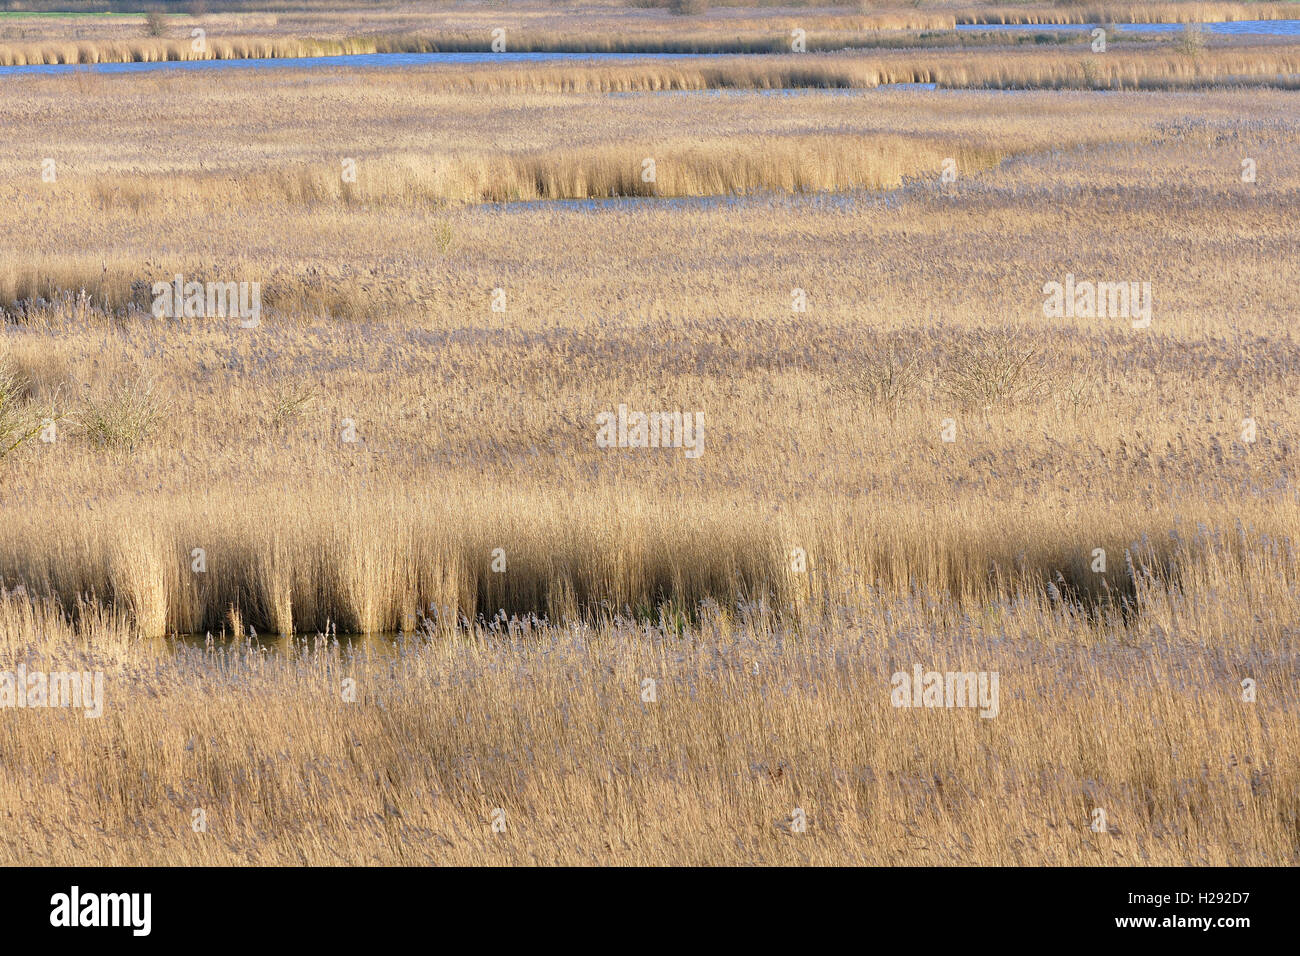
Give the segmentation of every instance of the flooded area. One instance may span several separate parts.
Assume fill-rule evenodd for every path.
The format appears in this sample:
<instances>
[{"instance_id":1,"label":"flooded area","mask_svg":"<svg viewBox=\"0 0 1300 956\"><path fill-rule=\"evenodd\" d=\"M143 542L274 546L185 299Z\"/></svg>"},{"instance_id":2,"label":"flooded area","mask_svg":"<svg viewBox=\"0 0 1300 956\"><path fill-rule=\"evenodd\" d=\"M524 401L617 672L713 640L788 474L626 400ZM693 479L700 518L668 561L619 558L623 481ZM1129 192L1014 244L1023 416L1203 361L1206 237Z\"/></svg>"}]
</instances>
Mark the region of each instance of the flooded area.
<instances>
[{"instance_id":1,"label":"flooded area","mask_svg":"<svg viewBox=\"0 0 1300 956\"><path fill-rule=\"evenodd\" d=\"M745 54L625 53L577 52L493 53L494 52L469 52L345 54L328 56L272 58L173 60L144 62L85 64L53 64L0 67L0 75L23 74L55 74L79 71L102 73L135 73L171 69L197 70L252 69L353 68L393 68L435 65L528 64L609 63L645 60L714 58L749 56Z\"/></svg>"},{"instance_id":2,"label":"flooded area","mask_svg":"<svg viewBox=\"0 0 1300 956\"><path fill-rule=\"evenodd\" d=\"M595 52L483 52L381 53L282 58L167 60L143 62L87 64L46 64L0 67L0 75L57 74L79 71L109 74L136 73L172 69L195 70L342 68L380 68L387 69L436 65L479 65L487 63L520 64L613 63L641 60L689 60L709 58L756 57L772 55L761 53ZM1300 36L1299 20L1258 20L1199 23L1205 33L1229 36ZM1099 24L962 24L955 27L957 32L1017 31L1027 32L1087 31ZM1121 33L1177 33L1186 29L1182 23L1112 24ZM930 84L891 84L896 87L929 88Z\"/></svg>"}]
</instances>

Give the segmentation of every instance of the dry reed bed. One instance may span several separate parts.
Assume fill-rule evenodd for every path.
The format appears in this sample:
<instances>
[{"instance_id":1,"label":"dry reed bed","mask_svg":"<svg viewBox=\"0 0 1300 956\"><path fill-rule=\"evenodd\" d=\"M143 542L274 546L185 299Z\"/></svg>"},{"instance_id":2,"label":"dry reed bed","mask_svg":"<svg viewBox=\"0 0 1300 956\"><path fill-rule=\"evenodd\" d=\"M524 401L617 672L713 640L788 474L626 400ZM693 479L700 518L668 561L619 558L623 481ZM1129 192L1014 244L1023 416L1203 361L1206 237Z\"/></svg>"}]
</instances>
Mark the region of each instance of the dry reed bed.
<instances>
[{"instance_id":1,"label":"dry reed bed","mask_svg":"<svg viewBox=\"0 0 1300 956\"><path fill-rule=\"evenodd\" d=\"M439 215L432 224L416 227L446 254L454 242L452 220L435 208L449 202L628 195L692 196L771 191L805 192L898 186L905 178L934 177L949 157L969 176L1018 151L1046 151L1063 144L1052 123L1020 123L1013 130L971 108L948 109L929 99L924 123L909 118L901 100L886 99L883 114L867 102L803 97L790 102L759 97L621 99L549 94L518 97L519 109L502 113L499 95L446 93L441 72L402 75L378 74L363 88L336 74L304 86L265 78L138 77L84 85L70 77L25 80L4 107L4 120L18 128L36 130L37 116L54 129L79 128L38 149L56 160L57 182L41 183L28 146L15 146L4 156L0 192L41 218L132 219L143 233L177 216L214 215L224 220L231 208L291 208L298 215L395 208ZM297 268L207 265L152 253L119 263L99 250L90 258L27 249L39 236L14 233L14 254L0 269L0 292L7 303L85 289L95 303L123 309L130 301L147 310L151 300L143 272L257 271L269 304L286 311L300 307L381 313L393 302L327 276L306 276ZM1150 136L1162 113L1152 109L1119 122L1099 123L1081 101L1048 110L1073 128L1066 143L1076 145ZM159 125L179 131L202 150L160 157L150 138ZM269 138L261 132L259 115L275 115L279 133ZM356 159L356 182L345 182L340 161ZM655 183L642 179L646 157L656 160ZM334 125L328 141L311 135L322 121ZM97 103L96 118L84 117L81 103ZM104 144L111 144L112 163L103 163ZM543 111L548 119L543 129L533 119Z\"/></svg>"},{"instance_id":2,"label":"dry reed bed","mask_svg":"<svg viewBox=\"0 0 1300 956\"><path fill-rule=\"evenodd\" d=\"M0 649L10 666L104 670L106 715L10 710L0 722L4 861L66 863L957 863L1294 865L1300 858L1296 710L1297 344L1300 178L1294 94L1272 91L1172 94L996 93L632 98L539 95L438 101L439 74L375 75L373 84L292 75L200 84L176 77L24 80L4 103L0 199L27 214L0 223L6 302L46 287L57 301L10 307L0 328L0 432L57 420L57 442L21 441L0 464ZM381 200L386 177L453 143L463 154L590 155L649 141L686 142L703 133L752 147L798 136L890 137L991 150L1007 159L943 185L934 169L889 192L616 204L443 207ZM270 304L257 330L219 319L161 322L98 307L96 282L122 294L175 272L222 280L265 281ZM427 638L350 657L343 647L167 651L149 638L179 630L242 632L407 629ZM890 707L889 676L912 667L1000 672L1000 715ZM704 412L704 454L595 447L595 415L618 406ZM1042 284L1065 276L1153 283L1153 323L1043 316ZM358 198L322 190L261 199L239 181L300 166L312 177L350 153L359 157ZM41 183L39 157L58 157L59 182ZM1258 182L1240 182L1245 156L1258 161ZM793 287L808 292L808 312L791 312ZM489 308L494 287L509 293L504 315ZM343 678L357 680L357 703L342 701ZM1088 829L1099 806L1113 829Z\"/></svg>"},{"instance_id":3,"label":"dry reed bed","mask_svg":"<svg viewBox=\"0 0 1300 956\"><path fill-rule=\"evenodd\" d=\"M681 195L911 183L903 195L923 197L938 189L942 158L955 158L963 178L947 191L972 190L993 161L1014 162L1019 175L1040 172L1022 198L997 199L991 210L973 193L957 208L926 202L912 212L935 224L950 212L1058 232L1060 217L1032 212L1033 205L1059 205L1066 180L1101 217L1123 203L1096 185L1121 179L1145 195L1188 190L1189 179L1169 149L1151 151L1141 162L1158 162L1158 187L1133 166L1139 144L1155 142L1202 151L1204 206L1187 197L1188 227L1210 237L1234 221L1219 209L1246 202L1270 251L1289 233L1284 151L1270 142L1291 108L1287 94L1253 93L1254 126L1233 119L1240 96L1122 97L1104 114L1085 95L1017 95L1024 115L1008 116L1003 95L892 93L839 97L702 96L629 98L525 94L505 110L498 95L449 95L440 71L378 75L362 88L345 76L276 78L130 77L83 86L71 76L24 80L0 110L4 124L38 139L0 147L0 198L41 222L81 224L53 245L47 233L12 227L3 239L10 253L0 267L0 299L7 304L86 289L95 305L149 310L152 283L182 273L200 278L240 277L262 283L265 304L279 312L388 320L395 308L418 319L483 326L482 296L510 277L513 323L536 324L580 301L599 312L609 298L584 267L564 280L571 294L541 296L507 240L520 220L439 207L450 199L585 197L649 190L640 177L645 157L656 159L656 193ZM663 295L653 262L680 250L675 209L664 215L643 207L667 241L645 231L641 213L628 210L575 237L590 262L626 246L614 229L625 215L648 250L616 274L651 303ZM850 320L850 301L882 302L874 322L927 314L916 299L803 260L792 277L814 271L828 293L818 305ZM741 226L767 237L761 204L728 226L733 210L698 213L747 248ZM160 253L156 238L180 219L192 223L194 234L231 240ZM691 301L715 316L734 309L716 280L690 278ZM1196 266L1184 251L1172 249L1161 296L1185 298L1187 316L1197 315L1176 270ZM287 216L303 238L286 258L256 251ZM999 308L1033 313L1038 286L1003 282L992 294L1021 290ZM1250 154L1271 173L1255 190L1240 184L1240 160ZM812 215L825 234L816 248L833 253L842 232L833 216ZM159 152L154 137L161 128L195 145L191 152ZM1096 178L1079 175L1078 150L1089 150L1087 164L1122 164ZM764 309L789 308L788 289L763 292ZM714 261L709 230L691 247L704 263ZM40 156L56 160L58 181L42 183ZM879 245L901 238L891 229L854 238ZM1070 150L1068 162L1029 163L1032 156ZM391 258L393 229L415 257ZM541 230L572 228L538 209ZM341 159L356 159L356 183L343 181ZM899 262L874 267L909 284ZM1179 123L1189 101L1197 104L1196 122ZM259 116L272 117L277 133L266 136ZM1152 272L1139 260L1125 266L1124 273ZM1027 235L1021 256L1039 257ZM324 122L332 129L328 140L312 134ZM977 300L987 292L969 288L958 296Z\"/></svg>"},{"instance_id":4,"label":"dry reed bed","mask_svg":"<svg viewBox=\"0 0 1300 956\"><path fill-rule=\"evenodd\" d=\"M444 89L479 92L627 92L726 89L872 89L884 84L933 83L946 88L1161 90L1253 82L1267 87L1294 88L1300 63L1300 47L1284 44L1209 48L1190 56L1167 45L1146 49L1113 49L1102 57L1084 49L965 51L928 50L771 56L761 59L558 67L516 66L490 70L468 67L445 71Z\"/></svg>"},{"instance_id":5,"label":"dry reed bed","mask_svg":"<svg viewBox=\"0 0 1300 956\"><path fill-rule=\"evenodd\" d=\"M1300 54L1292 44L1214 46L1191 54L1174 49L1174 39L1159 46L1140 49L1113 49L1102 57L1084 49L997 48L996 53L985 50L900 50L847 54L776 54L755 62L741 59L698 62L654 62L611 65L549 67L514 63L489 68L461 66L441 71L443 90L485 92L628 92L717 89L868 88L894 83L934 83L947 88L1157 90L1229 85L1257 85L1294 89L1300 79ZM285 51L281 56L322 56L321 51ZM160 53L144 59L177 59ZM47 62L79 62L59 59Z\"/></svg>"},{"instance_id":6,"label":"dry reed bed","mask_svg":"<svg viewBox=\"0 0 1300 956\"><path fill-rule=\"evenodd\" d=\"M1174 49L1175 39L1143 49L1114 48L1105 55L1094 55L1086 48L999 48L995 50L896 50L846 54L773 55L757 60L719 58L701 61L653 61L610 64L554 66L510 63L490 67L461 65L438 68L436 87L445 92L510 93L632 92L725 89L776 90L798 88L869 89L893 83L934 83L947 88L1148 90L1195 88L1220 85L1255 85L1294 89L1300 75L1300 53L1292 44L1240 45L1207 48L1193 54ZM105 78L82 75L76 81L91 87Z\"/></svg>"},{"instance_id":7,"label":"dry reed bed","mask_svg":"<svg viewBox=\"0 0 1300 956\"><path fill-rule=\"evenodd\" d=\"M570 322L535 331L347 325L335 332L277 322L256 333L210 324L54 314L47 323L8 330L0 370L20 383L8 408L20 422L57 421L61 436L52 446L30 441L7 455L0 578L73 608L84 598L112 604L145 634L215 631L409 630L431 606L447 620L532 612L556 621L611 614L693 613L701 602L765 601L796 619L844 593L950 593L971 609L1048 590L1123 620L1144 613L1144 587L1222 588L1216 577L1250 578L1254 621L1293 601L1296 498L1287 476L1300 425L1294 418L1296 345L1279 335L1212 340L1174 323L1152 343L1108 328L1022 333L917 320L902 333L865 333L857 309L841 319L759 323L740 317L698 324ZM635 408L701 410L706 418L704 454L692 462L679 451L604 451L594 444L596 414L623 401ZM1259 417L1257 441L1240 441L1241 420ZM951 417L961 440L942 444L938 425ZM1169 381L1187 382L1182 400L1170 400ZM794 548L807 553L806 572L790 562ZM342 441L347 421L356 422L357 442ZM1097 548L1107 552L1104 574L1093 569Z\"/></svg>"},{"instance_id":8,"label":"dry reed bed","mask_svg":"<svg viewBox=\"0 0 1300 956\"><path fill-rule=\"evenodd\" d=\"M936 11L874 9L863 13L731 11L688 17L671 16L667 11L576 6L513 6L507 11L493 5L427 5L415 8L378 9L362 16L350 11L289 12L268 17L242 13L168 18L166 29L170 37L141 36L143 21L36 17L0 22L0 65L80 64L325 56L341 56L360 53L490 51L493 29L504 29L511 52L781 53L789 50L791 30L804 29L809 50L873 44L889 31L951 31L956 24L1168 23L1300 18L1300 4L1171 4L1125 4L1084 7L973 7ZM195 48L190 31L203 29L205 43Z\"/></svg>"},{"instance_id":9,"label":"dry reed bed","mask_svg":"<svg viewBox=\"0 0 1300 956\"><path fill-rule=\"evenodd\" d=\"M291 163L222 174L192 173L163 177L113 173L82 182L83 202L155 216L224 206L237 196L239 202L274 201L296 208L341 204L360 208L415 207L437 212L451 204L642 197L674 198L743 195L768 192L811 193L898 187L906 178L929 175L950 157L971 175L989 168L1006 156L997 149L915 137L835 133L823 136L755 135L742 138L654 138L644 133L640 142L590 148L532 150L511 155L462 149L452 153L366 160L355 182L342 179L337 162ZM37 295L52 296L57 288L87 288L97 300L120 306L130 301L147 310L152 298L131 278L102 272L81 282L52 274L5 282L12 301ZM653 182L644 176L646 158L656 162Z\"/></svg>"},{"instance_id":10,"label":"dry reed bed","mask_svg":"<svg viewBox=\"0 0 1300 956\"><path fill-rule=\"evenodd\" d=\"M1179 89L1245 82L1292 89L1300 59L1297 46L1286 44L1209 48L1191 56L1173 49L1171 43L1142 50L1114 49L1100 57L1086 49L947 51L926 50L839 54L775 55L756 60L740 58L697 61L675 61L563 66L504 64L500 67L458 66L438 70L434 88L446 92L506 93L657 92L715 90L873 89L884 84L931 83L950 88L1041 89Z\"/></svg>"},{"instance_id":11,"label":"dry reed bed","mask_svg":"<svg viewBox=\"0 0 1300 956\"><path fill-rule=\"evenodd\" d=\"M78 666L105 672L105 716L89 721L75 711L14 711L0 725L5 764L0 800L13 816L0 845L3 862L57 864L726 864L1293 865L1300 859L1295 660L1262 635L1226 648L1216 640L1221 620L1241 620L1240 590L1167 594L1163 613L1136 634L1096 628L1041 603L992 606L980 620L941 600L880 600L815 621L794 635L755 607L736 615L712 612L681 630L615 621L598 629L537 627L530 622L357 654L313 641L281 655L247 648L171 653L139 644L119 622L92 614L83 633L23 597L0 600L0 640L5 658L52 670ZM916 666L999 672L1000 714L983 720L972 710L898 710L889 704L889 677ZM1240 700L1244 677L1258 680L1258 700ZM1097 807L1107 812L1108 833L1089 829ZM355 681L355 703L343 702L345 680ZM792 828L796 807L807 819L806 833ZM491 828L498 807L504 814L504 833ZM653 703L642 699L647 680L655 681Z\"/></svg>"},{"instance_id":12,"label":"dry reed bed","mask_svg":"<svg viewBox=\"0 0 1300 956\"><path fill-rule=\"evenodd\" d=\"M1096 502L1086 511L1054 511L1047 496L1027 497L1016 505L984 504L965 494L960 508L877 495L868 506L833 494L817 496L775 514L756 500L737 505L715 495L624 485L595 485L571 502L547 484L476 477L473 494L462 489L470 474L442 475L423 483L385 479L386 468L372 466L364 480L301 487L293 494L268 482L253 497L222 481L189 496L153 494L146 515L132 498L102 494L92 507L65 505L57 513L27 498L33 517L11 516L3 527L4 579L29 594L54 597L71 613L85 600L113 607L141 634L243 634L248 626L270 634L411 631L428 615L445 628L501 613L556 621L603 620L615 614L645 620L693 618L703 603L726 607L763 602L790 624L805 623L828 607L853 606L872 595L947 594L971 611L1043 595L1115 624L1145 617L1171 592L1182 595L1231 587L1258 627L1282 640L1289 629L1297 581L1292 535L1298 518L1295 500L1227 506L1204 502L1192 509ZM1230 645L1244 639L1242 630L1222 618L1216 641ZM1097 548L1107 552L1106 573L1093 573ZM808 572L791 563L795 547L807 553Z\"/></svg>"},{"instance_id":13,"label":"dry reed bed","mask_svg":"<svg viewBox=\"0 0 1300 956\"><path fill-rule=\"evenodd\" d=\"M954 15L958 24L1054 24L1193 23L1300 19L1300 3L1224 3L1180 2L1175 3L1098 4L1077 4L1039 8L1028 6L1001 7L993 6L957 11Z\"/></svg>"}]
</instances>

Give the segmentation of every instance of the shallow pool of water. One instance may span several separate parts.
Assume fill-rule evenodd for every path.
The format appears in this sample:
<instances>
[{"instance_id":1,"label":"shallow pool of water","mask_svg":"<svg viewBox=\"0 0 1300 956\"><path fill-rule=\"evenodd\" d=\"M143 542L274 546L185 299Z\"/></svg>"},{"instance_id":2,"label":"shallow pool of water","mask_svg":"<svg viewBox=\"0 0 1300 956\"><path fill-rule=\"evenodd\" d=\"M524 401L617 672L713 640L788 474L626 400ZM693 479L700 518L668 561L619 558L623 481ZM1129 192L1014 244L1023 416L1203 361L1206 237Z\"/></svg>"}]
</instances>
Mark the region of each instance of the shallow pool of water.
<instances>
[{"instance_id":1,"label":"shallow pool of water","mask_svg":"<svg viewBox=\"0 0 1300 956\"><path fill-rule=\"evenodd\" d=\"M770 54L610 53L603 52L583 53L572 52L495 53L471 52L357 54L311 57L176 61L92 64L58 64L19 66L0 66L0 75L57 74L81 70L107 74L144 72L169 69L185 70L331 68L396 68L432 65L506 63L550 63L615 62L652 59L688 59L710 57L762 57ZM1300 20L1249 20L1245 21L1206 23L1201 25L1206 33L1230 35L1300 36ZM1093 29L1098 24L964 24L956 26L958 31L1081 31ZM1121 32L1174 33L1184 30L1184 24L1116 24ZM929 84L896 84L901 87L925 88Z\"/></svg>"},{"instance_id":2,"label":"shallow pool of water","mask_svg":"<svg viewBox=\"0 0 1300 956\"><path fill-rule=\"evenodd\" d=\"M746 56L741 54L621 53L584 53L562 52L527 53L447 52L443 53L394 53L285 58L228 59L94 64L59 64L20 66L0 66L0 75L23 74L56 74L80 70L107 74L143 72L162 69L213 70L238 68L279 69L326 67L341 68L394 68L431 65L474 64L617 62L652 59L687 59L709 57Z\"/></svg>"}]
</instances>

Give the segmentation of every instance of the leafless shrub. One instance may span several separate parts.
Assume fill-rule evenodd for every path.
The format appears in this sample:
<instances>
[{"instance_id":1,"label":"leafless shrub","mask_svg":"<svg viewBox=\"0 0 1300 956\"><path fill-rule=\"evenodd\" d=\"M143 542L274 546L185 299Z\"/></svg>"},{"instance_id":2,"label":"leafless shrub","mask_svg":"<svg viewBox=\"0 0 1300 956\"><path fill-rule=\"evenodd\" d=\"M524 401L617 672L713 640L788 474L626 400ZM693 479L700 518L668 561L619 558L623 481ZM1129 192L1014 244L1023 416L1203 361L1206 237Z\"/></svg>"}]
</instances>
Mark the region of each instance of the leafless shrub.
<instances>
[{"instance_id":1,"label":"leafless shrub","mask_svg":"<svg viewBox=\"0 0 1300 956\"><path fill-rule=\"evenodd\" d=\"M669 7L670 12L676 15L687 15L689 16L700 15L708 11L709 5L707 0L670 0Z\"/></svg>"},{"instance_id":2,"label":"leafless shrub","mask_svg":"<svg viewBox=\"0 0 1300 956\"><path fill-rule=\"evenodd\" d=\"M167 25L165 15L159 10L151 10L146 13L144 27L145 35L151 37L163 37L167 35Z\"/></svg>"},{"instance_id":3,"label":"leafless shrub","mask_svg":"<svg viewBox=\"0 0 1300 956\"><path fill-rule=\"evenodd\" d=\"M102 446L132 452L141 444L154 434L165 413L156 393L156 385L151 381L118 384L105 398L89 400L80 420L83 431L93 440Z\"/></svg>"},{"instance_id":4,"label":"leafless shrub","mask_svg":"<svg viewBox=\"0 0 1300 956\"><path fill-rule=\"evenodd\" d=\"M1176 43L1176 48L1180 54L1192 57L1197 57L1203 52L1206 46L1206 39L1201 24L1197 22L1189 22L1185 24L1181 35Z\"/></svg>"},{"instance_id":5,"label":"leafless shrub","mask_svg":"<svg viewBox=\"0 0 1300 956\"><path fill-rule=\"evenodd\" d=\"M861 396L874 407L895 414L908 398L916 392L922 377L921 361L918 354L909 354L898 342L889 342L877 360L867 365L861 377L849 384L850 390Z\"/></svg>"},{"instance_id":6,"label":"leafless shrub","mask_svg":"<svg viewBox=\"0 0 1300 956\"><path fill-rule=\"evenodd\" d=\"M1023 342L1020 337L1010 333L988 332L975 335L969 342L958 346L942 379L941 390L963 407L984 410L1000 407L1009 407L1042 399L1051 393L1051 374L1042 361L1040 346Z\"/></svg>"}]
</instances>

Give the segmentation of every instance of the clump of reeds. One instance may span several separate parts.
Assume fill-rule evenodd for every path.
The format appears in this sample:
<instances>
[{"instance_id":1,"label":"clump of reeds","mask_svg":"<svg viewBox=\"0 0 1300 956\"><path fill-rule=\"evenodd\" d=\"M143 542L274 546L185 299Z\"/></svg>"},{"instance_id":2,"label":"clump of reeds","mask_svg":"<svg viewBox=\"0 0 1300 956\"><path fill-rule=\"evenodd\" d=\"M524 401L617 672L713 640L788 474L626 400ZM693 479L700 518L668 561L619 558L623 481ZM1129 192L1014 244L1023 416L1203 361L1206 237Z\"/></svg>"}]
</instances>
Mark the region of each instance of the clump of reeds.
<instances>
[{"instance_id":1,"label":"clump of reeds","mask_svg":"<svg viewBox=\"0 0 1300 956\"><path fill-rule=\"evenodd\" d=\"M596 626L558 626L527 617L478 622L453 641L431 627L399 640L341 643L327 630L290 641L142 642L120 618L89 606L79 614L0 587L0 646L6 667L102 673L104 716L89 720L80 707L11 710L0 728L8 772L0 780L0 807L14 822L0 833L0 862L20 864L488 864L779 865L783 864L1296 865L1300 745L1295 728L1297 668L1266 633L1223 647L1211 638L1223 620L1249 615L1249 578L1236 587L1153 596L1152 607L1170 614L1135 637L1117 623L1089 626L1049 602L997 602L972 613L937 595L872 598L853 611L813 615L798 633L754 605L734 613L712 608L688 623L612 617ZM892 675L915 669L999 674L998 715L982 718L980 708L898 708L890 701ZM1242 675L1258 685L1257 697L1243 702ZM1093 829L1098 806L1106 810L1106 829Z\"/></svg>"}]
</instances>

